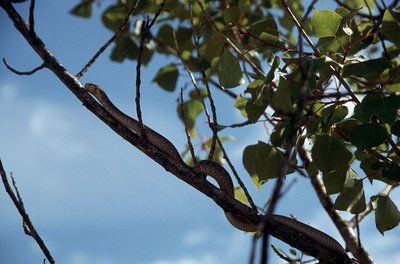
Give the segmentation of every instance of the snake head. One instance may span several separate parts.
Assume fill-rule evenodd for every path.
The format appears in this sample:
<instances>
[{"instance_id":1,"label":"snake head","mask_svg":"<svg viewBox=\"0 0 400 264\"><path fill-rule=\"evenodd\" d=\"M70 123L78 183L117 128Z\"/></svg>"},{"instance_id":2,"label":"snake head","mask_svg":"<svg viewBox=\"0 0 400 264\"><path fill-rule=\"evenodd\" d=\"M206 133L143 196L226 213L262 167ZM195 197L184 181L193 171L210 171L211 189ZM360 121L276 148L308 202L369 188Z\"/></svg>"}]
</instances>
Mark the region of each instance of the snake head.
<instances>
[{"instance_id":1,"label":"snake head","mask_svg":"<svg viewBox=\"0 0 400 264\"><path fill-rule=\"evenodd\" d=\"M102 90L101 89L98 85L91 83L86 83L85 85L85 89L93 95L97 97L96 95L97 95L101 94Z\"/></svg>"}]
</instances>

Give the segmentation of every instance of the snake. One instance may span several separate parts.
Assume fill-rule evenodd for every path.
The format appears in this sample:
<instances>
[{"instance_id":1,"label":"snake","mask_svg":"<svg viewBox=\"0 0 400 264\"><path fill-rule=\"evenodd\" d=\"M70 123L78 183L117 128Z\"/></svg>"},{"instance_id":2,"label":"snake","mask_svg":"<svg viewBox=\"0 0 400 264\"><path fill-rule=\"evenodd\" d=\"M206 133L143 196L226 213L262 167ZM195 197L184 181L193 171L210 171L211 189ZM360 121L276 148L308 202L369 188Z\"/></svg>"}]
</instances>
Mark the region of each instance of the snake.
<instances>
[{"instance_id":1,"label":"snake","mask_svg":"<svg viewBox=\"0 0 400 264\"><path fill-rule=\"evenodd\" d=\"M84 88L88 92L97 99L97 100L110 115L127 128L133 131L140 137L144 131L146 140L152 145L169 157L176 161L188 166L182 159L178 151L172 143L166 138L154 130L122 112L113 104L106 94L98 85L91 83L87 83ZM308 225L289 217L274 214L270 216L270 220L293 231L298 233L339 254L346 254L344 248L335 239L321 231ZM233 183L229 174L223 166L211 160L200 160L192 169L195 174L210 176L216 181L220 189L229 197L235 198ZM227 211L224 211L227 220L237 229L247 232L258 232L260 229L260 224L251 223Z\"/></svg>"}]
</instances>

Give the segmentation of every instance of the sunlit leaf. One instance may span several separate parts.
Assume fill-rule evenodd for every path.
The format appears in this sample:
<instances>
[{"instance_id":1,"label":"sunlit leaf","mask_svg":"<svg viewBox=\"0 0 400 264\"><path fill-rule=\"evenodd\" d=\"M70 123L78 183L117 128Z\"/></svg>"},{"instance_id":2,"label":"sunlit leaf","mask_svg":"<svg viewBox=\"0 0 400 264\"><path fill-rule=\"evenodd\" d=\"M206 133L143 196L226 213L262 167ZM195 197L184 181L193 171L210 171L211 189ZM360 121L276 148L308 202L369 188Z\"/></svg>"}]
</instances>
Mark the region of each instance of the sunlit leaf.
<instances>
[{"instance_id":1,"label":"sunlit leaf","mask_svg":"<svg viewBox=\"0 0 400 264\"><path fill-rule=\"evenodd\" d=\"M334 36L336 33L340 25L342 18L340 15L333 11L325 10L321 10L315 9L313 15L311 19L311 22L313 30L315 36L320 38L325 37Z\"/></svg>"}]
</instances>

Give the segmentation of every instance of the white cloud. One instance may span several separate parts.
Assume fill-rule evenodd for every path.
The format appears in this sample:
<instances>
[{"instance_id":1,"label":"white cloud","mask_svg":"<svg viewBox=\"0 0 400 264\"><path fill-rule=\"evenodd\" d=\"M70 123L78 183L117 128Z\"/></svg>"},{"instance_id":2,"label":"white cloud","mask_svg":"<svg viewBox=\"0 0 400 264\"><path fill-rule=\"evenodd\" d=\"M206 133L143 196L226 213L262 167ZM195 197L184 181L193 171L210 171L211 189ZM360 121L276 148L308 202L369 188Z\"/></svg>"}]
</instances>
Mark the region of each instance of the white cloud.
<instances>
[{"instance_id":1,"label":"white cloud","mask_svg":"<svg viewBox=\"0 0 400 264\"><path fill-rule=\"evenodd\" d=\"M47 104L41 104L35 108L30 112L29 119L29 127L33 134L37 136L53 136L61 133L64 134L69 132L70 126L63 114L61 109L53 105Z\"/></svg>"},{"instance_id":2,"label":"white cloud","mask_svg":"<svg viewBox=\"0 0 400 264\"><path fill-rule=\"evenodd\" d=\"M186 246L194 246L207 243L210 239L210 237L208 233L204 231L198 230L194 230L187 233L183 236L183 245Z\"/></svg>"}]
</instances>

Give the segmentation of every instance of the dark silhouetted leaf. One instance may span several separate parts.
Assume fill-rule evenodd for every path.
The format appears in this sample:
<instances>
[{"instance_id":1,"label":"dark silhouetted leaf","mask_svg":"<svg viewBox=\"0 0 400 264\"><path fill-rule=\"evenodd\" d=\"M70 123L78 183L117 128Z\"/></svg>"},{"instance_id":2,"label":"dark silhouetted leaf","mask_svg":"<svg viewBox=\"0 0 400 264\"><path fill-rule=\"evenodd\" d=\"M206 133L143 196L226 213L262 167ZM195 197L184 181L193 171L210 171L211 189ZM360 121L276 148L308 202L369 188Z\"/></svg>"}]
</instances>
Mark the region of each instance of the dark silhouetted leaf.
<instances>
[{"instance_id":1,"label":"dark silhouetted leaf","mask_svg":"<svg viewBox=\"0 0 400 264\"><path fill-rule=\"evenodd\" d=\"M350 151L337 139L328 135L322 135L316 137L315 143L312 149L312 157L319 170L325 173L329 173L330 171L342 169L347 168L352 159L352 155Z\"/></svg>"},{"instance_id":2,"label":"dark silhouetted leaf","mask_svg":"<svg viewBox=\"0 0 400 264\"><path fill-rule=\"evenodd\" d=\"M388 196L379 195L371 197L372 204L375 211L375 218L376 226L380 233L384 236L384 232L394 228L399 225L400 221L400 213L397 207L393 202Z\"/></svg>"},{"instance_id":3,"label":"dark silhouetted leaf","mask_svg":"<svg viewBox=\"0 0 400 264\"><path fill-rule=\"evenodd\" d=\"M176 86L177 78L178 80L179 73L175 65L174 64L170 64L170 65L165 66L160 69L155 77L154 76L153 82L155 82L161 87L167 91L174 91Z\"/></svg>"},{"instance_id":4,"label":"dark silhouetted leaf","mask_svg":"<svg viewBox=\"0 0 400 264\"><path fill-rule=\"evenodd\" d=\"M224 49L224 51L221 56L220 59L218 66L218 73L219 81L222 86L226 88L233 88L239 86L239 85L244 83L244 80L242 76L242 71L240 67L239 62L236 57L233 56L229 50L230 49Z\"/></svg>"},{"instance_id":5,"label":"dark silhouetted leaf","mask_svg":"<svg viewBox=\"0 0 400 264\"><path fill-rule=\"evenodd\" d=\"M351 130L349 136L350 140L358 149L362 150L377 146L385 142L387 137L387 133L385 129L381 125L377 124L363 124L355 127Z\"/></svg>"}]
</instances>

